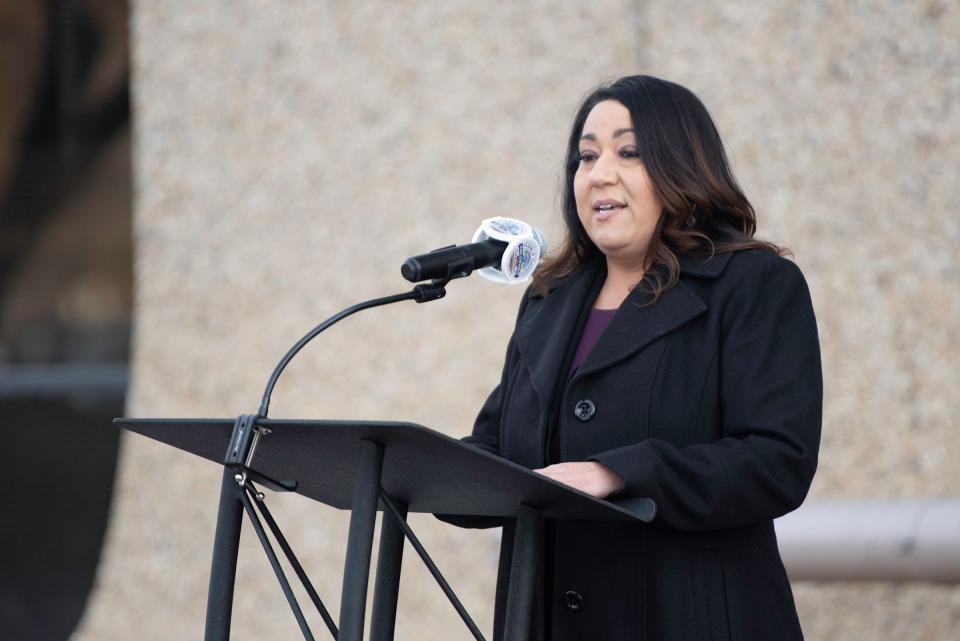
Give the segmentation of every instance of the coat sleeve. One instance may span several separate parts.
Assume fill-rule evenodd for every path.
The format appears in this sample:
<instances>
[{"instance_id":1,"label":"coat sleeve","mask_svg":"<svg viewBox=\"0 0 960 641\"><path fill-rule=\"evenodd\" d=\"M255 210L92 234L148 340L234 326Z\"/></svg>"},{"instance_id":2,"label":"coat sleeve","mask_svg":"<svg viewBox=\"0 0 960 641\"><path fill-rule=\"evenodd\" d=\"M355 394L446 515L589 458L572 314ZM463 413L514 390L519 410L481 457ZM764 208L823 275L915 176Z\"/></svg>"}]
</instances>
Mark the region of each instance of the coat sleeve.
<instances>
[{"instance_id":1,"label":"coat sleeve","mask_svg":"<svg viewBox=\"0 0 960 641\"><path fill-rule=\"evenodd\" d=\"M588 457L619 473L627 483L620 494L653 498L657 505L656 523L672 528L690 530L733 528L773 519L797 508L806 496L816 468L822 415L822 378L818 335L809 291L800 270L790 261L778 258L764 262L743 277L722 314L722 330L718 348L721 440L679 448L663 440L649 439Z\"/></svg>"},{"instance_id":2,"label":"coat sleeve","mask_svg":"<svg viewBox=\"0 0 960 641\"><path fill-rule=\"evenodd\" d=\"M508 344L500 381L487 397L475 420L472 433L460 440L472 446L498 456L501 455L500 443L502 410L512 369L520 364L515 342L516 326ZM501 526L503 519L499 517L449 515L435 514L438 519L464 528L487 528ZM530 296L529 291L524 294L518 311L517 323L522 316Z\"/></svg>"}]
</instances>

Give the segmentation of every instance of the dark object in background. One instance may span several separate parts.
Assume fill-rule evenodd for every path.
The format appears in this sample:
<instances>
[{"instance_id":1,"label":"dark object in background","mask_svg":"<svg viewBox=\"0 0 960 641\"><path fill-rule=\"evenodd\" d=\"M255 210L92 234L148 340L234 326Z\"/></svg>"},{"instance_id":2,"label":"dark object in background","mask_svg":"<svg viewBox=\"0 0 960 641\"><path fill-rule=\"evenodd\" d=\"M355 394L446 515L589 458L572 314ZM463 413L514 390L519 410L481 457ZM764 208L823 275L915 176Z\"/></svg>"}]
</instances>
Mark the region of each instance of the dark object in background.
<instances>
[{"instance_id":1,"label":"dark object in background","mask_svg":"<svg viewBox=\"0 0 960 641\"><path fill-rule=\"evenodd\" d=\"M0 0L0 125L0 414L3 418L0 463L4 471L4 508L0 520L0 641L66 641L79 623L91 590L107 524L120 438L110 419L123 413L132 299L132 268L127 21L126 0Z\"/></svg>"},{"instance_id":2,"label":"dark object in background","mask_svg":"<svg viewBox=\"0 0 960 641\"><path fill-rule=\"evenodd\" d=\"M8 472L4 477L13 481L5 488L6 508L0 522L0 630L0 639L27 641L67 640L80 620L92 586L106 528L119 442L110 420L124 409L122 394L97 400L92 404L71 402L69 398L0 399L4 419L3 432L4 447L0 448L0 467Z\"/></svg>"}]
</instances>

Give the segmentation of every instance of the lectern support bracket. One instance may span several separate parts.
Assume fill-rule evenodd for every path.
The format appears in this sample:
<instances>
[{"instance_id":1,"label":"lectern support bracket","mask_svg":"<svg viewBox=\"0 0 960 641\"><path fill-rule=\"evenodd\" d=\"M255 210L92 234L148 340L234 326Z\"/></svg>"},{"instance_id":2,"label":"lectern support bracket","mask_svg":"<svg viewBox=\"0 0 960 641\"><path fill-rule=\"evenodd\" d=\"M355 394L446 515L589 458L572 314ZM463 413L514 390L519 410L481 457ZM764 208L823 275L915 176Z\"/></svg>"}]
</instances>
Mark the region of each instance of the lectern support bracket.
<instances>
[{"instance_id":1,"label":"lectern support bracket","mask_svg":"<svg viewBox=\"0 0 960 641\"><path fill-rule=\"evenodd\" d=\"M241 487L245 487L248 481L255 481L275 491L295 491L297 486L295 481L276 480L253 469L252 465L257 446L262 438L270 433L270 429L256 423L261 417L255 414L242 414L236 418L224 461L224 465L236 472L235 478Z\"/></svg>"}]
</instances>

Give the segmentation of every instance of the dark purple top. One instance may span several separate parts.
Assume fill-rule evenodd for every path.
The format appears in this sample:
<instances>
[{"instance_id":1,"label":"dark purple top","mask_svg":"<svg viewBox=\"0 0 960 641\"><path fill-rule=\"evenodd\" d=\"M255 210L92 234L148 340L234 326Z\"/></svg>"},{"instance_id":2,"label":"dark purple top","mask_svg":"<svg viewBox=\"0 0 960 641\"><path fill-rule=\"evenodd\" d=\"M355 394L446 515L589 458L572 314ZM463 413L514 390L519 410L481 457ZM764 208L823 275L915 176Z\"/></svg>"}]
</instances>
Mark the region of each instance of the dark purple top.
<instances>
[{"instance_id":1,"label":"dark purple top","mask_svg":"<svg viewBox=\"0 0 960 641\"><path fill-rule=\"evenodd\" d=\"M572 362L569 374L573 373L585 359L615 314L618 309L604 309L592 308L582 334Z\"/></svg>"}]
</instances>

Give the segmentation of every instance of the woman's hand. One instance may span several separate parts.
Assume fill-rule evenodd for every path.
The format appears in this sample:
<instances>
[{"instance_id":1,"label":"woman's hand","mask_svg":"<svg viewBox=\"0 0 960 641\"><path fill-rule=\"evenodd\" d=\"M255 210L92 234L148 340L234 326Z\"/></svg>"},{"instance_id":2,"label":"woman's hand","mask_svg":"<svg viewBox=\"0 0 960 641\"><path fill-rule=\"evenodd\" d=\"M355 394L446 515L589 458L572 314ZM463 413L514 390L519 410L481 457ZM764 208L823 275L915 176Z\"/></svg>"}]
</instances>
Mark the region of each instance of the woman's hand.
<instances>
[{"instance_id":1,"label":"woman's hand","mask_svg":"<svg viewBox=\"0 0 960 641\"><path fill-rule=\"evenodd\" d=\"M589 461L587 462L569 462L556 464L533 470L547 477L598 498L604 498L624 488L625 482L622 477L605 466L597 462Z\"/></svg>"}]
</instances>

